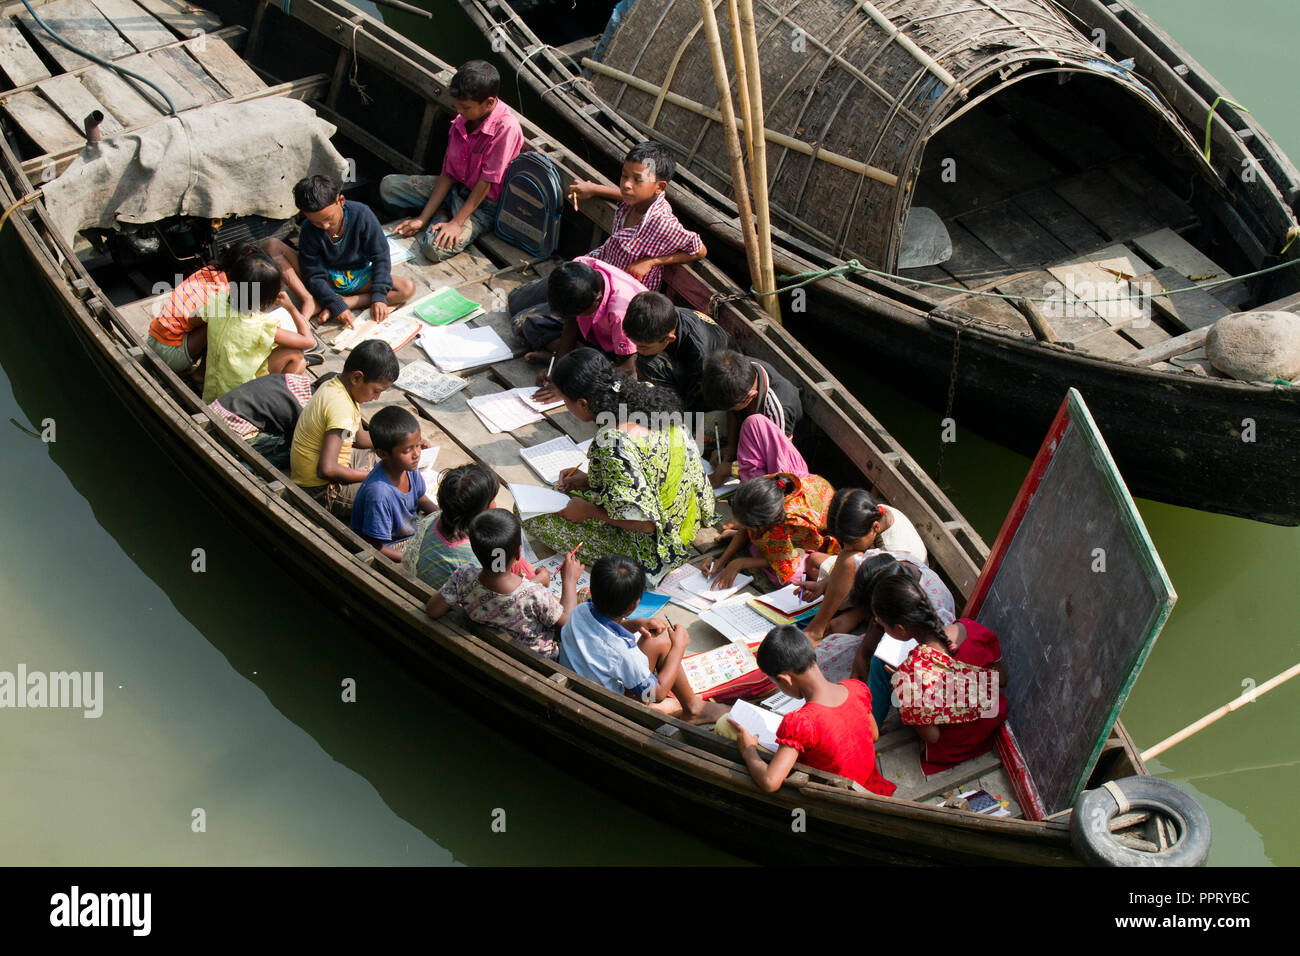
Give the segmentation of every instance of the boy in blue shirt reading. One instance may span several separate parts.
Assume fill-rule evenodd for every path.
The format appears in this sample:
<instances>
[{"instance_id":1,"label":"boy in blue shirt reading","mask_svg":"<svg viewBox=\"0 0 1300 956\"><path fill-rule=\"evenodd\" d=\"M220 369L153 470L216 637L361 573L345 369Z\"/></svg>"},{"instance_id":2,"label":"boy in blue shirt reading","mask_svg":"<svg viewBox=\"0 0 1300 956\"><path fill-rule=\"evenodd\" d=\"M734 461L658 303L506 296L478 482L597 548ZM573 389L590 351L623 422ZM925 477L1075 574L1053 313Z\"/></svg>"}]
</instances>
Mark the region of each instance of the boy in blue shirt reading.
<instances>
[{"instance_id":1,"label":"boy in blue shirt reading","mask_svg":"<svg viewBox=\"0 0 1300 956\"><path fill-rule=\"evenodd\" d=\"M398 406L388 406L377 412L371 420L369 431L379 461L362 484L356 495L351 516L351 528L395 562L402 561L402 546L413 535L417 515L432 513L437 507L426 493L426 482L418 469L421 452L424 446L418 422L410 412Z\"/></svg>"},{"instance_id":2,"label":"boy in blue shirt reading","mask_svg":"<svg viewBox=\"0 0 1300 956\"><path fill-rule=\"evenodd\" d=\"M353 200L346 200L333 178L315 174L298 182L294 188L294 201L306 220L300 230L298 256L303 281L316 302L322 304L322 321L337 320L352 328L352 309L370 309L372 318L381 322L387 318L390 307L400 305L415 293L413 280L391 275L391 254L381 223L370 208Z\"/></svg>"},{"instance_id":3,"label":"boy in blue shirt reading","mask_svg":"<svg viewBox=\"0 0 1300 956\"><path fill-rule=\"evenodd\" d=\"M630 558L620 555L605 555L593 565L590 577L591 599L576 608L562 628L559 663L608 688L693 723L712 723L729 708L700 699L691 687L680 664L690 641L686 629L658 618L628 618L640 603L646 580L644 570Z\"/></svg>"}]
</instances>

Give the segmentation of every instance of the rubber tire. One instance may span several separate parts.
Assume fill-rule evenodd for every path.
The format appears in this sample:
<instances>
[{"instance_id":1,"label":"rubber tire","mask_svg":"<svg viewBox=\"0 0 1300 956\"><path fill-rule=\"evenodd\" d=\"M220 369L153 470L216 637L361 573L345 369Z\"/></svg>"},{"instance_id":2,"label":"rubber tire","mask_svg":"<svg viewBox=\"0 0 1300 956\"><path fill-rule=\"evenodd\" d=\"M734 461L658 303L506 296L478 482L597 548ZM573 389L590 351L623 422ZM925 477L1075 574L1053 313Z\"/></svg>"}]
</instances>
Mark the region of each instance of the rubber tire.
<instances>
[{"instance_id":1,"label":"rubber tire","mask_svg":"<svg viewBox=\"0 0 1300 956\"><path fill-rule=\"evenodd\" d=\"M1089 865L1133 867L1192 867L1204 865L1208 858L1212 835L1210 820L1204 809L1188 794L1176 785L1160 778L1149 776L1132 776L1115 781L1129 802L1131 810L1144 809L1154 811L1174 820L1181 837L1171 848L1154 853L1128 848L1117 842L1110 833L1109 823L1119 812L1119 806L1111 793L1104 787L1084 792L1073 809L1070 826L1072 844L1082 860Z\"/></svg>"}]
</instances>

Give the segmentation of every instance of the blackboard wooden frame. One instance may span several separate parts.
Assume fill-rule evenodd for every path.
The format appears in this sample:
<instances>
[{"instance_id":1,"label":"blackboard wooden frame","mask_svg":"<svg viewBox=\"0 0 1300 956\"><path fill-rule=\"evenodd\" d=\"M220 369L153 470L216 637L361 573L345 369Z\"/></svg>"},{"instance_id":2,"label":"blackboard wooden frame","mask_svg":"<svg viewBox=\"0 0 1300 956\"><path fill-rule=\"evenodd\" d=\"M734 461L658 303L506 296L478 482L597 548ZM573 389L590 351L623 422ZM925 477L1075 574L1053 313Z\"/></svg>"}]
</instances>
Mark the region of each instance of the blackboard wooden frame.
<instances>
[{"instance_id":1,"label":"blackboard wooden frame","mask_svg":"<svg viewBox=\"0 0 1300 956\"><path fill-rule=\"evenodd\" d=\"M1035 747L1024 748L1016 738L1015 674L1009 674L1012 705L1008 722L999 733L998 749L1026 816L1038 820L1071 807L1082 792L1135 681L1178 598L1144 524L1079 391L1070 389L1002 526L985 565L963 611L963 615L978 620L1031 505L1037 500L1040 506L1061 495L1066 476L1049 468L1066 443L1077 451L1077 442L1082 442L1125 537L1132 559L1150 589L1150 611L1134 633L1118 636L1128 647L1130 664L1120 680L1109 707L1094 714L1088 730L1094 735L1090 750L1068 768L1064 777L1037 784L1032 756ZM1040 725L1021 730L1036 735L1046 733ZM1053 596L1045 591L1043 601Z\"/></svg>"}]
</instances>

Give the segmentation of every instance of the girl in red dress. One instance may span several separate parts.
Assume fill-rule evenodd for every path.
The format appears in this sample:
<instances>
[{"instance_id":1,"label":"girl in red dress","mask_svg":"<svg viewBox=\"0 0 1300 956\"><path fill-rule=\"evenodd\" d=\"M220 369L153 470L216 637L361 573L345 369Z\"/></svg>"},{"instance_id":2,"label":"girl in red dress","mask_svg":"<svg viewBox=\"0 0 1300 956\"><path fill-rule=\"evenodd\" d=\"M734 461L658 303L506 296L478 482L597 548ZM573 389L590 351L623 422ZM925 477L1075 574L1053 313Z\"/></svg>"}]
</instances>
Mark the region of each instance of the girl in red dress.
<instances>
[{"instance_id":1,"label":"girl in red dress","mask_svg":"<svg viewBox=\"0 0 1300 956\"><path fill-rule=\"evenodd\" d=\"M944 626L922 588L909 576L896 574L877 583L872 596L872 614L889 635L901 641L918 641L891 680L903 724L915 726L923 741L920 766L927 776L983 754L992 747L994 734L1007 717L1006 678L998 636L972 619L963 618Z\"/></svg>"},{"instance_id":2,"label":"girl in red dress","mask_svg":"<svg viewBox=\"0 0 1300 956\"><path fill-rule=\"evenodd\" d=\"M775 733L779 748L769 765L758 753L757 737L732 722L739 734L739 750L758 786L768 793L778 790L797 761L814 768L842 775L877 794L891 796L896 787L879 772L873 746L879 730L872 715L870 692L864 683L851 679L835 685L826 679L816 664L813 646L796 626L772 628L756 652L759 668L787 695L805 700L803 707L784 716Z\"/></svg>"}]
</instances>

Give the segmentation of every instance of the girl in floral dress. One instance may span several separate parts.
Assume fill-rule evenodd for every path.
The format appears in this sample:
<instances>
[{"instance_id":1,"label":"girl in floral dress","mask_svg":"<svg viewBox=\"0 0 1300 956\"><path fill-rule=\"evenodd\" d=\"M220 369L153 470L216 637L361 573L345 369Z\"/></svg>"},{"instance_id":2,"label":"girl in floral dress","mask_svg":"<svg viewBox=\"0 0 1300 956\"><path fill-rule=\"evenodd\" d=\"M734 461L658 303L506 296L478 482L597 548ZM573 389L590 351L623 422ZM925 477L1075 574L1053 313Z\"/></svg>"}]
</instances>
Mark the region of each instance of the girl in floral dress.
<instances>
[{"instance_id":1,"label":"girl in floral dress","mask_svg":"<svg viewBox=\"0 0 1300 956\"><path fill-rule=\"evenodd\" d=\"M582 421L595 421L599 427L588 454L587 472L577 469L563 473L557 487L572 494L568 505L558 513L534 517L525 524L528 532L557 551L568 551L581 544L583 561L594 562L605 555L620 554L638 561L652 585L689 559L691 543L702 527L713 524L715 503L696 444L687 430L678 399L669 389L654 388L615 372L606 358L595 349L583 348L572 351L556 362L551 378L567 409Z\"/></svg>"},{"instance_id":2,"label":"girl in floral dress","mask_svg":"<svg viewBox=\"0 0 1300 956\"><path fill-rule=\"evenodd\" d=\"M923 590L910 576L894 575L876 584L872 600L872 612L888 634L900 640L915 639L918 643L898 669L892 680L903 724L915 726L922 739L921 766L923 773L931 775L983 754L991 748L995 733L1007 718L1006 678L998 636L972 619L962 619L944 626Z\"/></svg>"},{"instance_id":3,"label":"girl in floral dress","mask_svg":"<svg viewBox=\"0 0 1300 956\"><path fill-rule=\"evenodd\" d=\"M821 561L839 550L838 542L827 534L827 513L834 490L825 479L815 475L799 477L785 472L751 480L738 487L730 501L738 530L720 557L705 566L704 573L717 576L714 587L729 588L739 572L751 568L764 568L774 583L781 585L802 581L806 576L814 578ZM750 557L739 556L747 541L750 546Z\"/></svg>"}]
</instances>

